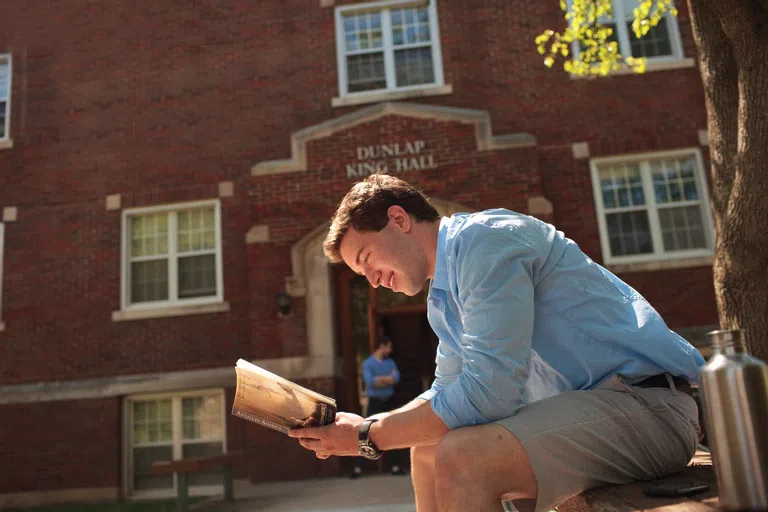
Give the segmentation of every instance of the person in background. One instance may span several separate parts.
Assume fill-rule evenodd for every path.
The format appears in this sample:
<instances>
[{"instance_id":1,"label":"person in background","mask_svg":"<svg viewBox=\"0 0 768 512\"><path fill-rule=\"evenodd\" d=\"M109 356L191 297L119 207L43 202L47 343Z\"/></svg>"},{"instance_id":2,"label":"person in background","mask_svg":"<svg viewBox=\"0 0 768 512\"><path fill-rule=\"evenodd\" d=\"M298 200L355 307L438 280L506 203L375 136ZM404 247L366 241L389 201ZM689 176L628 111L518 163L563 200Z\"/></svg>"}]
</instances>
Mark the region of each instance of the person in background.
<instances>
[{"instance_id":1,"label":"person in background","mask_svg":"<svg viewBox=\"0 0 768 512\"><path fill-rule=\"evenodd\" d=\"M378 337L373 353L363 362L363 379L368 399L367 416L369 417L391 410L388 404L394 393L394 387L400 380L399 370L394 360L390 357L393 351L393 342L384 335ZM406 474L399 462L398 452L392 452L391 469L391 474ZM354 479L362 474L361 464L364 457L358 457L350 477Z\"/></svg>"}]
</instances>

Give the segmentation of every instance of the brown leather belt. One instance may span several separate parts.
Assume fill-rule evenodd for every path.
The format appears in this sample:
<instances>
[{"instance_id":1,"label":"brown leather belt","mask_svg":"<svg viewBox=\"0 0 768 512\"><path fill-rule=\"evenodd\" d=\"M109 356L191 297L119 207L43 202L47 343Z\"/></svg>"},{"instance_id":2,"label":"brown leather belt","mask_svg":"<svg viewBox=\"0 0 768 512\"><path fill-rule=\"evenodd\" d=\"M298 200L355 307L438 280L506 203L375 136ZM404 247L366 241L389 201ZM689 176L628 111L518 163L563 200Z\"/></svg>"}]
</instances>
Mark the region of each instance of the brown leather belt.
<instances>
[{"instance_id":1,"label":"brown leather belt","mask_svg":"<svg viewBox=\"0 0 768 512\"><path fill-rule=\"evenodd\" d=\"M634 386L645 388L670 388L669 383L665 374L659 374L647 378L639 382L634 384ZM672 378L676 389L681 391L691 396L692 394L692 390L689 382L683 378L676 376Z\"/></svg>"}]
</instances>

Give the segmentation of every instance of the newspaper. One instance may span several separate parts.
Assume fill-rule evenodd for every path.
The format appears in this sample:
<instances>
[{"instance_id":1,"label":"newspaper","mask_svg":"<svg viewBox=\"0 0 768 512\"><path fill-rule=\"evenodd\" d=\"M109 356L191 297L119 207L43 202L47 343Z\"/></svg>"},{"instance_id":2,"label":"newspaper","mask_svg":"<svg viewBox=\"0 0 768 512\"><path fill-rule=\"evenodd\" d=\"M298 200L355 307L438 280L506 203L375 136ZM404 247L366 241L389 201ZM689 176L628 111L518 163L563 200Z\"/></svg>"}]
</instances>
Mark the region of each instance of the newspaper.
<instances>
[{"instance_id":1,"label":"newspaper","mask_svg":"<svg viewBox=\"0 0 768 512\"><path fill-rule=\"evenodd\" d=\"M232 414L266 427L285 433L294 428L310 426L323 426L334 422L337 408L335 400L305 388L240 358L235 367L237 378L236 391L232 410Z\"/></svg>"}]
</instances>

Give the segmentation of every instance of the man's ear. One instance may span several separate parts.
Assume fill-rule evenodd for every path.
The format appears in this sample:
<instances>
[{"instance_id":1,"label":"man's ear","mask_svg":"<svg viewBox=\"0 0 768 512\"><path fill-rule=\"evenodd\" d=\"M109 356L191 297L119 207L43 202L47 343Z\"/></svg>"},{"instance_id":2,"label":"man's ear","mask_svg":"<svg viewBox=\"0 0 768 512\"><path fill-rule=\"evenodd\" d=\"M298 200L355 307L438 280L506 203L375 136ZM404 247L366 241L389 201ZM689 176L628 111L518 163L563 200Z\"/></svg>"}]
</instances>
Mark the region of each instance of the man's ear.
<instances>
[{"instance_id":1,"label":"man's ear","mask_svg":"<svg viewBox=\"0 0 768 512\"><path fill-rule=\"evenodd\" d=\"M411 220L409 215L400 205L394 205L389 207L388 212L387 210L388 217L401 231L406 232L410 231L411 224Z\"/></svg>"}]
</instances>

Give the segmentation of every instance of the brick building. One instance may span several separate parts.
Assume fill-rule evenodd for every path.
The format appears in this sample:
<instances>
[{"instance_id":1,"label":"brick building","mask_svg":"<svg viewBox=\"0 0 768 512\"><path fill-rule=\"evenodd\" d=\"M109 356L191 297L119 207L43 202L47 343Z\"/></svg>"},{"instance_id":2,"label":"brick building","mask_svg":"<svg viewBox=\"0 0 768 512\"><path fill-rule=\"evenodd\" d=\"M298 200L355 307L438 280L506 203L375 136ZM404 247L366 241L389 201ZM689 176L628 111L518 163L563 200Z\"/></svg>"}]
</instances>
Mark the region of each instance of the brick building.
<instances>
[{"instance_id":1,"label":"brick building","mask_svg":"<svg viewBox=\"0 0 768 512\"><path fill-rule=\"evenodd\" d=\"M242 357L336 398L345 410L360 408L358 364L375 332L392 334L403 371L403 400L429 384L435 339L425 322L423 295L411 299L381 290L374 292L347 270L327 264L319 248L331 214L350 184L375 170L400 174L433 197L442 214L502 206L546 219L648 298L673 328L696 343L717 321L712 282L713 233L706 181L708 156L705 109L686 5L642 41L634 41L625 21L632 0L615 0L614 24L623 53L650 57L647 75L619 73L604 79L577 79L543 66L532 40L562 20L557 2L504 1L392 0L365 3L339 0L98 2L6 0L0 4L0 412L0 503L27 504L47 501L130 499L173 495L174 479L146 474L150 461L248 449L254 456L236 470L237 478L253 481L338 475L346 461L318 461L289 438L231 416L235 360ZM194 494L220 491L218 475L199 474L192 481ZM281 313L276 298L289 299Z\"/></svg>"}]
</instances>

